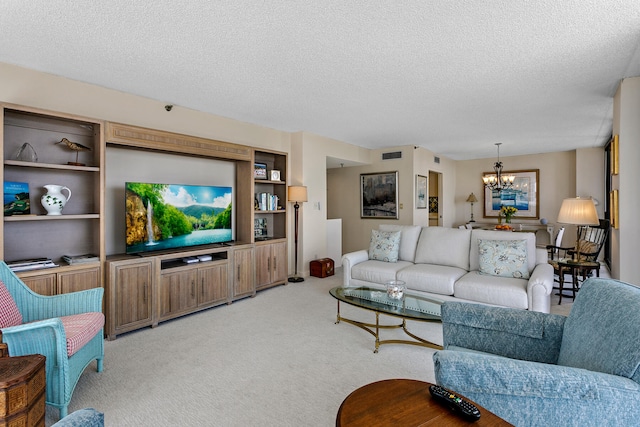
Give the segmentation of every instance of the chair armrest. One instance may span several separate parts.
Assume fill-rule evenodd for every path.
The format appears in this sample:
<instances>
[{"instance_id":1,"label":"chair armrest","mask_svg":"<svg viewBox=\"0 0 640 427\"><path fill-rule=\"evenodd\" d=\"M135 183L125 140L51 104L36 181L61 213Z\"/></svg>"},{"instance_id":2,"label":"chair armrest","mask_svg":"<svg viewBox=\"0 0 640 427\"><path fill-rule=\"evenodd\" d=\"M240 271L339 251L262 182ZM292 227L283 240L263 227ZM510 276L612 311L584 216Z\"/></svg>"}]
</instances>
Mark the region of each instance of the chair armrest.
<instances>
[{"instance_id":1,"label":"chair armrest","mask_svg":"<svg viewBox=\"0 0 640 427\"><path fill-rule=\"evenodd\" d=\"M51 296L46 296L35 294L26 300L18 304L25 323L40 320L90 312L102 312L102 302L104 289L100 287L81 291Z\"/></svg>"},{"instance_id":2,"label":"chair armrest","mask_svg":"<svg viewBox=\"0 0 640 427\"><path fill-rule=\"evenodd\" d=\"M447 301L442 306L443 340L444 349L458 347L516 359L547 363L556 363L559 355L564 323L567 318L563 316L523 310Z\"/></svg>"},{"instance_id":3,"label":"chair armrest","mask_svg":"<svg viewBox=\"0 0 640 427\"><path fill-rule=\"evenodd\" d=\"M62 322L58 317L1 329L2 331L2 341L8 345L10 356L16 356L32 354L43 354L47 359L47 363L61 364L66 362L59 357L67 354L66 341L66 336Z\"/></svg>"},{"instance_id":4,"label":"chair armrest","mask_svg":"<svg viewBox=\"0 0 640 427\"><path fill-rule=\"evenodd\" d=\"M442 350L433 355L436 382L444 387L453 389L515 425L551 425L560 420L567 421L567 425L636 425L640 414L640 384L624 377L571 367L509 359L481 354Z\"/></svg>"},{"instance_id":5,"label":"chair armrest","mask_svg":"<svg viewBox=\"0 0 640 427\"><path fill-rule=\"evenodd\" d=\"M550 296L553 289L554 271L553 266L546 262L541 264L537 264L531 274L527 284L528 310L545 313L550 313Z\"/></svg>"},{"instance_id":6,"label":"chair armrest","mask_svg":"<svg viewBox=\"0 0 640 427\"><path fill-rule=\"evenodd\" d=\"M355 265L368 260L368 251L364 250L357 251L345 254L342 258L343 278L343 285L348 288L351 278L351 270Z\"/></svg>"}]
</instances>

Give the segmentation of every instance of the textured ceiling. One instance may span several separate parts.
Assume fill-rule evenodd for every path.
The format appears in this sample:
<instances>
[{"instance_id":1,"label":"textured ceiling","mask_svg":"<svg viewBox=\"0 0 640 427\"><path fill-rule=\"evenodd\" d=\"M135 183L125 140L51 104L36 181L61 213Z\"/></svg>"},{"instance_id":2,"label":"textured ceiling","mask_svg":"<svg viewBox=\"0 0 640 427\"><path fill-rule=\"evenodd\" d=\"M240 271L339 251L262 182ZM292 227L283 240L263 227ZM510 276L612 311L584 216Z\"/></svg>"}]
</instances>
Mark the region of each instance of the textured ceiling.
<instances>
[{"instance_id":1,"label":"textured ceiling","mask_svg":"<svg viewBox=\"0 0 640 427\"><path fill-rule=\"evenodd\" d=\"M145 2L118 0L85 3L68 0L4 0L0 1L0 62L18 65L210 113L286 131L306 131L372 149L415 144L456 160L496 156L494 143L502 141L501 156L559 151L604 145L611 133L613 96L622 77L640 76L640 2L636 0L443 1L341 0L303 1L233 1L181 0Z\"/></svg>"}]
</instances>

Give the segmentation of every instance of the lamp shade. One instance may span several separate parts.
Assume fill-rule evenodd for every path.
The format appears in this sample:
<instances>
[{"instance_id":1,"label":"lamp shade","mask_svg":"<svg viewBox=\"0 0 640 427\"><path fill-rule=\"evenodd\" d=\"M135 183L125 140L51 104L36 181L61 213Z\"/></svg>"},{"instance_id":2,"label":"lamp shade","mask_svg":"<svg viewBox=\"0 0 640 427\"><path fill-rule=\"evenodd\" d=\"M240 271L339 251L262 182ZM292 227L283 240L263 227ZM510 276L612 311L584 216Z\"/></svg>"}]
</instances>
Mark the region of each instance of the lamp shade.
<instances>
[{"instance_id":1,"label":"lamp shade","mask_svg":"<svg viewBox=\"0 0 640 427\"><path fill-rule=\"evenodd\" d=\"M558 223L577 225L599 225L599 220L595 205L592 199L585 199L577 197L579 198L569 198L563 200L558 217Z\"/></svg>"},{"instance_id":2,"label":"lamp shade","mask_svg":"<svg viewBox=\"0 0 640 427\"><path fill-rule=\"evenodd\" d=\"M288 189L288 200L291 202L307 202L307 186L289 186Z\"/></svg>"},{"instance_id":3,"label":"lamp shade","mask_svg":"<svg viewBox=\"0 0 640 427\"><path fill-rule=\"evenodd\" d=\"M466 201L467 202L471 203L475 203L479 201L478 200L474 194L475 193L471 193L468 197Z\"/></svg>"}]
</instances>

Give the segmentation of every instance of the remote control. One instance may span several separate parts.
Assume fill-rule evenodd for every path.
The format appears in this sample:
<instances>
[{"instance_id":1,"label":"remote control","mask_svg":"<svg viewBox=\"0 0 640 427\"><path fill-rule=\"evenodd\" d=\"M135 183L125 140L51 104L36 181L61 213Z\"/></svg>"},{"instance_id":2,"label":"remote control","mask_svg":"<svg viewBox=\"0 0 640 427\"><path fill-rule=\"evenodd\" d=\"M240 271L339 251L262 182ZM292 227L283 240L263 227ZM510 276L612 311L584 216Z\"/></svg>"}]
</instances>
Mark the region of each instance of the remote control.
<instances>
[{"instance_id":1,"label":"remote control","mask_svg":"<svg viewBox=\"0 0 640 427\"><path fill-rule=\"evenodd\" d=\"M465 418L471 421L475 421L479 419L481 415L477 407L469 402L463 399L454 393L438 385L431 385L429 389L433 398L445 404L453 410L458 412Z\"/></svg>"}]
</instances>

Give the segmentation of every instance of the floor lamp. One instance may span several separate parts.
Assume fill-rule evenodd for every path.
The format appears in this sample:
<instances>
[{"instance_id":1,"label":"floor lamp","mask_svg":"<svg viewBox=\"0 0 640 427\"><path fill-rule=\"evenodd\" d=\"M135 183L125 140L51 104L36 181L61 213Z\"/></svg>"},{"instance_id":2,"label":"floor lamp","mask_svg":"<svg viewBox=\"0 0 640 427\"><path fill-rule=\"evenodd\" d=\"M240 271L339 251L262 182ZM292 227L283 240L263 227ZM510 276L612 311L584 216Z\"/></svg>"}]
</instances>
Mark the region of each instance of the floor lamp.
<instances>
[{"instance_id":1,"label":"floor lamp","mask_svg":"<svg viewBox=\"0 0 640 427\"><path fill-rule=\"evenodd\" d=\"M557 221L562 224L577 225L577 237L574 255L574 262L578 262L580 259L580 245L580 226L595 225L599 225L599 219L593 199L589 198L581 198L577 197L564 199L561 206Z\"/></svg>"},{"instance_id":2,"label":"floor lamp","mask_svg":"<svg viewBox=\"0 0 640 427\"><path fill-rule=\"evenodd\" d=\"M307 202L307 186L290 186L288 189L288 199L290 202L294 202L295 216L294 224L295 230L294 238L295 246L295 271L294 276L288 278L288 282L303 282L305 278L298 276L298 241L299 219L299 213L300 203Z\"/></svg>"}]
</instances>

